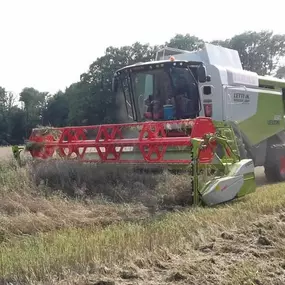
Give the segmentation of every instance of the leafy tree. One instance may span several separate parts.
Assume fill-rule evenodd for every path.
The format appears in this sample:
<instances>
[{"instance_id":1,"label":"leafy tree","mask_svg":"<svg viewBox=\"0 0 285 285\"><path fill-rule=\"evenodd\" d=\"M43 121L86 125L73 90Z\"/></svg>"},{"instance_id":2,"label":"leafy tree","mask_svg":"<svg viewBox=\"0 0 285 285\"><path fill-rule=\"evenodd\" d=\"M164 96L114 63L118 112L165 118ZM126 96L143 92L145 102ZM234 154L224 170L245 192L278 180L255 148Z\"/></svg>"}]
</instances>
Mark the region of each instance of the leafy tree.
<instances>
[{"instance_id":1,"label":"leafy tree","mask_svg":"<svg viewBox=\"0 0 285 285\"><path fill-rule=\"evenodd\" d=\"M48 97L48 93L46 92L40 92L37 90L33 88L24 88L20 94L20 99L19 101L24 103L24 107L26 115L26 119L27 135L35 125L43 125L43 118L44 110L45 110Z\"/></svg>"},{"instance_id":2,"label":"leafy tree","mask_svg":"<svg viewBox=\"0 0 285 285\"><path fill-rule=\"evenodd\" d=\"M67 87L65 94L67 96L69 108L68 119L68 124L75 125L85 125L98 124L105 123L113 121L113 111L114 105L111 103L114 98L113 93L109 90L102 90L101 85L97 84L82 82L80 82L73 84L68 88Z\"/></svg>"},{"instance_id":3,"label":"leafy tree","mask_svg":"<svg viewBox=\"0 0 285 285\"><path fill-rule=\"evenodd\" d=\"M14 97L13 93L9 92L8 92L4 89L6 88L0 87L0 144L6 143L9 142L10 137L9 132L9 120L14 102Z\"/></svg>"},{"instance_id":4,"label":"leafy tree","mask_svg":"<svg viewBox=\"0 0 285 285\"><path fill-rule=\"evenodd\" d=\"M118 48L110 46L106 50L104 56L100 57L90 65L88 72L81 75L81 81L95 84L100 85L108 90L110 89L113 75L116 70L124 66L136 63L141 62L149 61L154 59L157 47L153 47L148 44L141 44L137 42L130 46L125 46Z\"/></svg>"},{"instance_id":5,"label":"leafy tree","mask_svg":"<svg viewBox=\"0 0 285 285\"><path fill-rule=\"evenodd\" d=\"M90 92L89 83L83 82L78 82L70 85L65 91L65 95L68 102L68 111L69 109L67 121L68 120L68 125L81 125L86 124L87 117L88 115L86 111L88 104L87 98L88 98Z\"/></svg>"},{"instance_id":6,"label":"leafy tree","mask_svg":"<svg viewBox=\"0 0 285 285\"><path fill-rule=\"evenodd\" d=\"M267 75L272 74L277 67L279 61L281 57L285 56L285 35L276 34L274 35L272 31L264 31L260 32L248 31L223 41L215 41L211 43L237 50L240 56L242 63L244 69L256 72L260 75Z\"/></svg>"},{"instance_id":7,"label":"leafy tree","mask_svg":"<svg viewBox=\"0 0 285 285\"><path fill-rule=\"evenodd\" d=\"M26 136L26 131L25 118L26 116L25 111L15 106L13 106L10 110L10 114L8 120L8 128L9 140L8 140L10 144L20 144L24 143L24 139Z\"/></svg>"},{"instance_id":8,"label":"leafy tree","mask_svg":"<svg viewBox=\"0 0 285 285\"><path fill-rule=\"evenodd\" d=\"M285 66L280 66L277 70L276 74L275 75L276 77L280 79L284 79L285 77Z\"/></svg>"},{"instance_id":9,"label":"leafy tree","mask_svg":"<svg viewBox=\"0 0 285 285\"><path fill-rule=\"evenodd\" d=\"M169 47L176 48L189 51L195 51L200 49L203 48L204 44L204 41L201 39L195 36L191 36L190 34L182 35L184 34L177 34L172 38L171 37L170 41L165 43L165 45Z\"/></svg>"},{"instance_id":10,"label":"leafy tree","mask_svg":"<svg viewBox=\"0 0 285 285\"><path fill-rule=\"evenodd\" d=\"M62 127L68 125L69 106L67 94L61 91L59 91L52 97L47 100L46 108L45 109L43 113L43 121L45 125L51 125L55 127Z\"/></svg>"}]
</instances>

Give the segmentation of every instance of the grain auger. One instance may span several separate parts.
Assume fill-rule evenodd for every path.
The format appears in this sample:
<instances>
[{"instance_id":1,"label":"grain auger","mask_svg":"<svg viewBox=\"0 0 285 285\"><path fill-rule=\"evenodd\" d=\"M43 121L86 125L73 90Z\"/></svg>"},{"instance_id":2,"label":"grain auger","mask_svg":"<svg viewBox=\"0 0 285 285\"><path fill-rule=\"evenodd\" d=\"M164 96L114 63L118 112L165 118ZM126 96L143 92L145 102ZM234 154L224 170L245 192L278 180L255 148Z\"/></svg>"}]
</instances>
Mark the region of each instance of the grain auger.
<instances>
[{"instance_id":1,"label":"grain auger","mask_svg":"<svg viewBox=\"0 0 285 285\"><path fill-rule=\"evenodd\" d=\"M153 121L119 124L54 128L38 128L33 130L26 148L35 159L49 160L58 158L63 159L79 161L83 163L113 164L119 167L130 164L136 168L150 168L155 169L163 166L170 170L183 170L189 174L189 190L192 194L194 205L204 204L211 205L222 203L255 191L254 165L251 159L240 159L235 136L231 126L221 122L214 122L211 118L199 117L195 119L172 120L166 121Z\"/></svg>"}]
</instances>

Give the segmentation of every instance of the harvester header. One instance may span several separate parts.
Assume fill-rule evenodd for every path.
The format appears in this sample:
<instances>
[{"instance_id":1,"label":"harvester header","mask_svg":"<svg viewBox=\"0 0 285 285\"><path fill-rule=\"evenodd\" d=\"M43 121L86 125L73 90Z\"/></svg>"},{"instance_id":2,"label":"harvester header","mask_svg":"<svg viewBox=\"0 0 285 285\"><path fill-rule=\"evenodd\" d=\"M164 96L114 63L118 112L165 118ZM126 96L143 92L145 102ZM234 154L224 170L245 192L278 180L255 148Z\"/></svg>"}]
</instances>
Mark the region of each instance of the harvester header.
<instances>
[{"instance_id":1,"label":"harvester header","mask_svg":"<svg viewBox=\"0 0 285 285\"><path fill-rule=\"evenodd\" d=\"M108 163L137 163L142 164L146 163L169 164L191 164L190 154L180 159L168 155L170 150L167 148L192 147L191 138L202 139L209 135L213 135L217 132L211 118L198 118L194 120L181 120L152 122L90 126L69 127L46 129L34 129L29 139L31 145L33 145L30 150L32 157L45 159L53 158L56 153L62 158L72 158L77 159L83 162ZM214 149L211 143L202 150L199 158L202 163L210 163L214 155ZM181 133L181 136L174 136L173 131Z\"/></svg>"},{"instance_id":2,"label":"harvester header","mask_svg":"<svg viewBox=\"0 0 285 285\"><path fill-rule=\"evenodd\" d=\"M209 205L218 204L252 192L255 188L254 171L252 160L240 160L234 140L228 140L234 135L231 127L223 123L214 123L211 118L199 117L192 120L180 120L123 124L71 127L45 129L34 129L29 140L30 142L27 147L34 158L47 159L52 159L58 156L64 159L72 159L83 162L91 162L99 164L105 163L118 165L130 164L137 168L143 169L145 165L152 167L163 165L170 169L185 169L189 175L189 190L193 194L193 204L205 203ZM201 174L204 180L199 179ZM217 176L213 176L216 172Z\"/></svg>"}]
</instances>

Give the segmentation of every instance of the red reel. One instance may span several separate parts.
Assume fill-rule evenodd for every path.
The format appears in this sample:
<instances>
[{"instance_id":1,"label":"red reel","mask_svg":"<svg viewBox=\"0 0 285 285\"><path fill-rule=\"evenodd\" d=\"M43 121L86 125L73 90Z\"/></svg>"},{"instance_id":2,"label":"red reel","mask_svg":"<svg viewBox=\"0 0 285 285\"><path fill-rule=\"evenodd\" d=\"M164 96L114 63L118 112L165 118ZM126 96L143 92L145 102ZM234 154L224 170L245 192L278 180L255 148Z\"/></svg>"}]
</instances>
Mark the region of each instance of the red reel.
<instances>
[{"instance_id":1,"label":"red reel","mask_svg":"<svg viewBox=\"0 0 285 285\"><path fill-rule=\"evenodd\" d=\"M54 136L49 134L50 135L39 136L35 136L30 138L30 141L41 144L42 142L43 144L44 145L40 148L39 146L39 149L34 149L30 150L31 155L34 157L41 158L45 159L53 156L54 152L54 146L47 146L46 147L45 142L51 142L55 141Z\"/></svg>"}]
</instances>

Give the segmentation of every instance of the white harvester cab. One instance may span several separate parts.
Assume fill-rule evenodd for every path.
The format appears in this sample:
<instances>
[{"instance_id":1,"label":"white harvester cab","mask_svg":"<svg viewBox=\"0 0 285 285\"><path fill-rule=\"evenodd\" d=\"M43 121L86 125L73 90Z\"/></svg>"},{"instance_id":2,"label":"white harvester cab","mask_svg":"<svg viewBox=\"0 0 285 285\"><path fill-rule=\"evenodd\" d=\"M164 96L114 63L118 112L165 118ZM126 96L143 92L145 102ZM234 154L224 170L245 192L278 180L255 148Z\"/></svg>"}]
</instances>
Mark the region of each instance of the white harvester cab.
<instances>
[{"instance_id":1,"label":"white harvester cab","mask_svg":"<svg viewBox=\"0 0 285 285\"><path fill-rule=\"evenodd\" d=\"M242 121L256 114L259 82L257 73L243 70L241 61L238 52L234 50L210 44L205 44L205 48L199 51L193 52L166 47L160 50L156 54L156 60L166 60L173 56L177 60L182 60L198 62L203 62L207 70L207 74L211 76L211 82L199 83L200 96L203 108L200 116L209 115L215 120L222 121L222 120L231 121Z\"/></svg>"}]
</instances>

